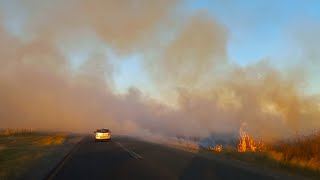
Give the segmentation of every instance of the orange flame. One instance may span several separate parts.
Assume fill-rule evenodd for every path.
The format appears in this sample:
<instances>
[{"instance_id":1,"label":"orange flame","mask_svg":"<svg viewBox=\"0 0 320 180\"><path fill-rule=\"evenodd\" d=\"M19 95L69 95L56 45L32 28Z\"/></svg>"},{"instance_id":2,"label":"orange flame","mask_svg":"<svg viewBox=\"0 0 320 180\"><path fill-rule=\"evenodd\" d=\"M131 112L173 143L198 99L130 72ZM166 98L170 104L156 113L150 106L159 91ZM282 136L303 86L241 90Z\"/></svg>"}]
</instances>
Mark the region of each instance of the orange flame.
<instances>
[{"instance_id":1,"label":"orange flame","mask_svg":"<svg viewBox=\"0 0 320 180\"><path fill-rule=\"evenodd\" d=\"M238 152L243 152L250 151L252 152L261 151L266 148L263 142L255 140L254 138L250 136L245 132L241 129L240 130L240 141L238 145Z\"/></svg>"},{"instance_id":2,"label":"orange flame","mask_svg":"<svg viewBox=\"0 0 320 180\"><path fill-rule=\"evenodd\" d=\"M221 152L222 150L222 145L217 145L213 147L209 147L209 151L210 150L218 152Z\"/></svg>"}]
</instances>

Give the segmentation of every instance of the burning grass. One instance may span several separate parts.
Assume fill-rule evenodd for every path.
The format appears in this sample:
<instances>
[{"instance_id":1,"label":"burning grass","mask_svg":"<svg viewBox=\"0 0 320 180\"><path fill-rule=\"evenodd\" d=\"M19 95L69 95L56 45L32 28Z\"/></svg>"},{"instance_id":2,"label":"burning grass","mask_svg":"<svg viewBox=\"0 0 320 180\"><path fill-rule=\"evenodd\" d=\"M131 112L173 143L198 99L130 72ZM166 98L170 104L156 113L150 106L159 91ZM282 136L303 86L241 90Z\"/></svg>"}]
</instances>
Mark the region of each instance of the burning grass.
<instances>
[{"instance_id":1,"label":"burning grass","mask_svg":"<svg viewBox=\"0 0 320 180\"><path fill-rule=\"evenodd\" d=\"M240 141L237 148L239 152L244 152L249 151L254 152L261 151L265 151L266 149L265 145L261 140L257 140L250 136L244 131L240 130Z\"/></svg>"},{"instance_id":2,"label":"burning grass","mask_svg":"<svg viewBox=\"0 0 320 180\"><path fill-rule=\"evenodd\" d=\"M221 152L223 147L222 145L215 145L217 146L209 147L209 150L217 152Z\"/></svg>"},{"instance_id":3,"label":"burning grass","mask_svg":"<svg viewBox=\"0 0 320 180\"><path fill-rule=\"evenodd\" d=\"M28 173L32 168L35 164L49 156L50 154L54 153L56 149L61 147L69 143L73 138L69 137L69 134L65 133L43 133L31 131L23 129L7 129L1 131L0 140L0 179L14 179L18 178L22 175ZM44 164L47 165L54 161L51 160Z\"/></svg>"},{"instance_id":4,"label":"burning grass","mask_svg":"<svg viewBox=\"0 0 320 180\"><path fill-rule=\"evenodd\" d=\"M278 169L289 170L289 171L309 176L313 176L318 178L320 175L320 131L307 136L299 136L293 137L287 140L270 143L264 143L260 140L258 140L249 135L245 131L240 130L240 138L236 147L231 147L222 149L219 149L219 146L211 147L208 149L211 151L219 152L230 157L244 161L256 163L266 166L274 167Z\"/></svg>"},{"instance_id":5,"label":"burning grass","mask_svg":"<svg viewBox=\"0 0 320 180\"><path fill-rule=\"evenodd\" d=\"M275 142L267 142L249 135L244 129L240 128L239 134L224 134L226 135L213 134L207 138L201 139L202 138L180 137L172 141L176 148L180 148L194 152L199 153L203 152L208 153L208 151L218 157L219 155L251 163L254 165L272 168L277 171L283 171L286 173L296 173L310 177L316 177L318 180L320 176L320 131L307 136L297 135L289 139Z\"/></svg>"},{"instance_id":6,"label":"burning grass","mask_svg":"<svg viewBox=\"0 0 320 180\"><path fill-rule=\"evenodd\" d=\"M285 141L278 142L266 145L260 141L257 141L253 138L247 135L243 136L240 141L238 148L239 152L246 152L245 148L241 148L242 144L246 144L247 151L253 152L260 151L264 156L280 163L283 165L287 165L296 167L306 169L320 173L320 132L319 132L306 136L298 136ZM243 142L245 138L248 142L244 143Z\"/></svg>"}]
</instances>

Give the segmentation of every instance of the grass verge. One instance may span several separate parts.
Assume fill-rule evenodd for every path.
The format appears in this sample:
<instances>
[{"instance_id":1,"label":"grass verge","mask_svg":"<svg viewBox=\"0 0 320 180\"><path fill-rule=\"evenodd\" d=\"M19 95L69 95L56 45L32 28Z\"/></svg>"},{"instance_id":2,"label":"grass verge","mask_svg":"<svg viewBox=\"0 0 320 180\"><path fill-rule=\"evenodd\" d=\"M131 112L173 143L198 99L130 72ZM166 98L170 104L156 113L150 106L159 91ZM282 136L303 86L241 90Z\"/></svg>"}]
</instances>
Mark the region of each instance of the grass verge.
<instances>
[{"instance_id":1,"label":"grass verge","mask_svg":"<svg viewBox=\"0 0 320 180\"><path fill-rule=\"evenodd\" d=\"M229 152L223 151L222 154L224 156L235 159L245 162L247 162L258 167L269 168L286 173L301 175L307 177L312 178L319 179L320 175L320 171L308 168L309 167L302 167L300 166L287 161L278 160L273 157L267 152L247 152L227 151ZM212 152L216 154L218 153L216 152Z\"/></svg>"},{"instance_id":2,"label":"grass verge","mask_svg":"<svg viewBox=\"0 0 320 180\"><path fill-rule=\"evenodd\" d=\"M265 167L269 167L290 173L297 174L316 179L320 179L320 131L306 136L297 136L287 140L275 142L267 145L265 149L261 151L251 152L253 151L240 152L234 147L224 148L219 154L253 164ZM211 152L214 153L218 152Z\"/></svg>"},{"instance_id":3,"label":"grass verge","mask_svg":"<svg viewBox=\"0 0 320 180\"><path fill-rule=\"evenodd\" d=\"M50 166L54 166L54 165L62 156L64 154L80 139L78 136L74 136L67 133L52 133L28 132L23 131L19 132L13 133L15 131L6 131L6 133L0 134L0 179L41 179L45 173L49 170Z\"/></svg>"}]
</instances>

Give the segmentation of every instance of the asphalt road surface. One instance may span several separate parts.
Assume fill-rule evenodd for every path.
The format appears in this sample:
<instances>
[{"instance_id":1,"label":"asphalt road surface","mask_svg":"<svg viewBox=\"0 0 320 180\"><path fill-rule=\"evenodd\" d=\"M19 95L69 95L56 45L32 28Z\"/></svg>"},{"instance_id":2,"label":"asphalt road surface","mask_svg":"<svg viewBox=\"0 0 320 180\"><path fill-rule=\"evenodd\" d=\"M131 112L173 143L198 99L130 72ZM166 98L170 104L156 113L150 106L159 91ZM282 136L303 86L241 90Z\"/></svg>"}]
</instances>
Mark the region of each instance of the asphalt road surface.
<instances>
[{"instance_id":1,"label":"asphalt road surface","mask_svg":"<svg viewBox=\"0 0 320 180\"><path fill-rule=\"evenodd\" d=\"M208 179L212 180L233 179L243 179L247 180L254 179L260 180L283 179L285 177L275 176L267 172L251 170L250 168L235 165L231 162L223 162L194 153L184 151L156 144L141 141L130 138L122 137L113 137L112 141L106 142L94 142L93 137L87 135L74 150L70 156L51 175L50 179L60 180L83 179L94 179L98 180L109 179L145 179L149 180L160 179ZM287 178L292 180L292 177Z\"/></svg>"}]
</instances>

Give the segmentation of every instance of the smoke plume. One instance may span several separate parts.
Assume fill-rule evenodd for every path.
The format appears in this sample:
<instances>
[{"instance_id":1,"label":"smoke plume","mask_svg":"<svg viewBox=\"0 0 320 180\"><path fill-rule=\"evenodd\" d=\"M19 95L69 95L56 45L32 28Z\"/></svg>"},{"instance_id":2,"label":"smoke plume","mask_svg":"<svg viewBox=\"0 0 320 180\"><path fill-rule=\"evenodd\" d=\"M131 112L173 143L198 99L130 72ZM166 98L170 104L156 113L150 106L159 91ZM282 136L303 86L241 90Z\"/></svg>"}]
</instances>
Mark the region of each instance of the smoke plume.
<instances>
[{"instance_id":1,"label":"smoke plume","mask_svg":"<svg viewBox=\"0 0 320 180\"><path fill-rule=\"evenodd\" d=\"M0 128L26 127L32 128L80 131L90 132L94 129L102 127L110 128L114 133L144 136L154 136L169 137L178 135L206 137L213 133L235 133L244 125L249 134L265 138L275 138L284 137L298 131L304 132L320 127L320 118L319 99L304 92L309 65L281 71L266 60L244 67L231 63L228 59L228 29L203 11L187 17L177 16L175 11L181 2L172 0L154 1L145 0L137 1L130 0L54 1L34 1L18 1L0 2ZM138 53L143 55L143 63L145 70L152 80L152 84L169 102L174 102L175 106L169 106L144 93L143 87L132 87L124 94L116 93L114 85L115 68L102 46L121 56ZM86 52L82 63L76 69L67 52L77 50ZM17 9L16 19L11 19L10 8ZM173 37L169 38L163 34L161 30L173 32Z\"/></svg>"}]
</instances>

